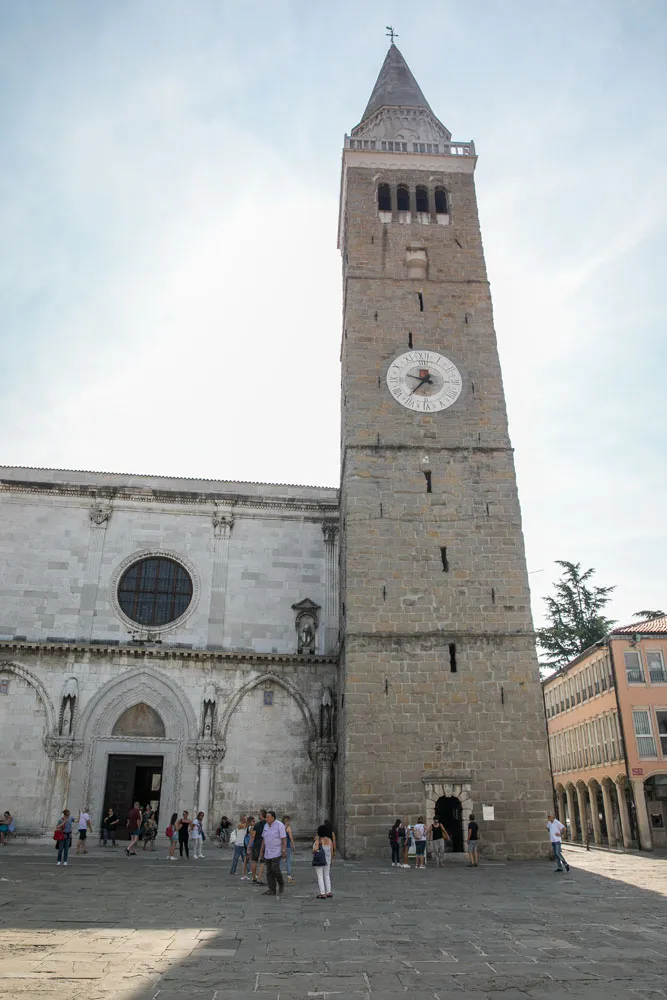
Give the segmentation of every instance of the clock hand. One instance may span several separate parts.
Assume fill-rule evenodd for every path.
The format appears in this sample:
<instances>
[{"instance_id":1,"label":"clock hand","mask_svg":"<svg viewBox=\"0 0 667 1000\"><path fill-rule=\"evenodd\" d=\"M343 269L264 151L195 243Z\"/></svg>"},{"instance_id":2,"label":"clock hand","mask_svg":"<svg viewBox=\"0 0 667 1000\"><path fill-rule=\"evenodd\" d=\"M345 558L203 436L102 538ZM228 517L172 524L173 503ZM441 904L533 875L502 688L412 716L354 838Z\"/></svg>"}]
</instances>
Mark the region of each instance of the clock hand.
<instances>
[{"instance_id":1,"label":"clock hand","mask_svg":"<svg viewBox=\"0 0 667 1000\"><path fill-rule=\"evenodd\" d=\"M430 380L430 379L427 375L427 377L421 379L418 385L415 386L411 392L410 395L414 394L416 390L420 388L423 384Z\"/></svg>"}]
</instances>

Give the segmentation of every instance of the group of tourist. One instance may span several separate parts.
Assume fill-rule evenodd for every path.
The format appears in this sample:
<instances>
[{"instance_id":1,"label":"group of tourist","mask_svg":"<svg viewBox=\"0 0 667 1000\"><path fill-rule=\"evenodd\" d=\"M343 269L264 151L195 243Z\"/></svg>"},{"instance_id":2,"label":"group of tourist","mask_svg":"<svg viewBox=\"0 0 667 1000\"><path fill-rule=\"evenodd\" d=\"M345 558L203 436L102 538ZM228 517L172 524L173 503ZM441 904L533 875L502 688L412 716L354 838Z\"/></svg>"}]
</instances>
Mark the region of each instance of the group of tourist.
<instances>
[{"instance_id":1,"label":"group of tourist","mask_svg":"<svg viewBox=\"0 0 667 1000\"><path fill-rule=\"evenodd\" d=\"M432 823L427 829L423 816L419 816L417 822L411 826L398 817L388 832L393 867L410 868L409 857L414 852L415 860L415 869L421 870L425 869L427 847L430 843L437 868L445 864L446 845L451 843L451 837L438 816L434 816ZM468 867L477 867L479 862L478 848L479 842L479 828L474 816L471 812L468 822L466 848L469 858Z\"/></svg>"}]
</instances>

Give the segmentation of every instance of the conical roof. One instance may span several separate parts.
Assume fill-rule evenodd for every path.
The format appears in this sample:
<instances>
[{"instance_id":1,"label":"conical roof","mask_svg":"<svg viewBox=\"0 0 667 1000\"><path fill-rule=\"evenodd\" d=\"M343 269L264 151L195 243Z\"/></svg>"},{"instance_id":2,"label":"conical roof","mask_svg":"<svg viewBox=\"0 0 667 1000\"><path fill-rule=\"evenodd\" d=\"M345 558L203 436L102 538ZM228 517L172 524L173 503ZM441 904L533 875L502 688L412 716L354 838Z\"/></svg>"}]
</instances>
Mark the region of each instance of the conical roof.
<instances>
[{"instance_id":1,"label":"conical roof","mask_svg":"<svg viewBox=\"0 0 667 1000\"><path fill-rule=\"evenodd\" d=\"M395 107L421 107L431 111L430 107L399 49L392 43L385 59L369 101L361 120L362 122L382 107L390 106Z\"/></svg>"}]
</instances>

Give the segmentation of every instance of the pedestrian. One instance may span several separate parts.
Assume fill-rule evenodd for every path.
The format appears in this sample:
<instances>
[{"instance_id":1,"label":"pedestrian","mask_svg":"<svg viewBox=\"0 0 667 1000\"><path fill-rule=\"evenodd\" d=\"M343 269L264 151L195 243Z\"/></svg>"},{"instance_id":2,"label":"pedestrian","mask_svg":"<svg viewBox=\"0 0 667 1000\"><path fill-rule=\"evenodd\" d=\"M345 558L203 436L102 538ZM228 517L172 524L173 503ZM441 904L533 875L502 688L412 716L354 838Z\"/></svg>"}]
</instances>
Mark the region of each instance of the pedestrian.
<instances>
[{"instance_id":1,"label":"pedestrian","mask_svg":"<svg viewBox=\"0 0 667 1000\"><path fill-rule=\"evenodd\" d=\"M555 872L562 872L564 867L569 873L570 869L569 864L564 857L562 851L562 832L567 829L564 824L552 813L548 815L547 829L550 835L551 846L557 865Z\"/></svg>"},{"instance_id":2,"label":"pedestrian","mask_svg":"<svg viewBox=\"0 0 667 1000\"><path fill-rule=\"evenodd\" d=\"M166 829L165 833L169 841L169 849L168 860L175 861L175 853L177 844L179 840L179 834L177 826L178 817L178 813L173 813L171 816L170 822Z\"/></svg>"},{"instance_id":3,"label":"pedestrian","mask_svg":"<svg viewBox=\"0 0 667 1000\"><path fill-rule=\"evenodd\" d=\"M425 869L425 856L427 840L427 834L423 816L419 816L417 822L414 826L413 830L416 852L416 869Z\"/></svg>"},{"instance_id":4,"label":"pedestrian","mask_svg":"<svg viewBox=\"0 0 667 1000\"><path fill-rule=\"evenodd\" d=\"M262 878L263 872L263 864L259 863L259 879L257 876L257 866L259 861L262 842L262 836L267 817L267 810L261 809L259 815L259 819L253 828L250 838L249 849L251 860L251 865L252 883L258 885L263 885L265 884Z\"/></svg>"},{"instance_id":5,"label":"pedestrian","mask_svg":"<svg viewBox=\"0 0 667 1000\"><path fill-rule=\"evenodd\" d=\"M445 842L450 839L447 831L441 823L438 817L434 816L430 829L429 834L437 867L442 867L445 863Z\"/></svg>"},{"instance_id":6,"label":"pedestrian","mask_svg":"<svg viewBox=\"0 0 667 1000\"><path fill-rule=\"evenodd\" d=\"M336 836L334 831L333 826L330 820L325 820L322 825L326 827L327 831L327 837L331 840L332 850L332 860L336 857Z\"/></svg>"},{"instance_id":7,"label":"pedestrian","mask_svg":"<svg viewBox=\"0 0 667 1000\"><path fill-rule=\"evenodd\" d=\"M190 838L192 842L193 850L193 859L204 858L203 851L203 824L204 812L200 810L197 814L191 825Z\"/></svg>"},{"instance_id":8,"label":"pedestrian","mask_svg":"<svg viewBox=\"0 0 667 1000\"><path fill-rule=\"evenodd\" d=\"M139 839L142 817L140 803L137 801L129 812L126 823L130 838L128 846L124 849L127 856L136 856L134 849Z\"/></svg>"},{"instance_id":9,"label":"pedestrian","mask_svg":"<svg viewBox=\"0 0 667 1000\"><path fill-rule=\"evenodd\" d=\"M55 831L54 836L57 840L58 853L57 860L57 865L61 865L61 861L65 867L68 865L68 857L72 836L72 827L73 821L69 810L65 809Z\"/></svg>"},{"instance_id":10,"label":"pedestrian","mask_svg":"<svg viewBox=\"0 0 667 1000\"><path fill-rule=\"evenodd\" d=\"M261 864L263 859L266 863L266 871L268 888L263 895L275 896L284 892L284 880L281 868L281 859L286 859L287 847L286 831L284 824L276 819L275 811L269 810L266 814L266 821L262 831L262 838L259 859Z\"/></svg>"},{"instance_id":11,"label":"pedestrian","mask_svg":"<svg viewBox=\"0 0 667 1000\"><path fill-rule=\"evenodd\" d=\"M251 860L250 843L255 820L254 816L249 816L247 819L247 823L243 840L244 847L243 864L241 880L249 880L248 870Z\"/></svg>"},{"instance_id":12,"label":"pedestrian","mask_svg":"<svg viewBox=\"0 0 667 1000\"><path fill-rule=\"evenodd\" d=\"M319 891L317 898L321 899L332 898L330 871L334 856L334 844L328 833L329 827L325 824L318 826L317 835L313 844L313 865L316 871Z\"/></svg>"},{"instance_id":13,"label":"pedestrian","mask_svg":"<svg viewBox=\"0 0 667 1000\"><path fill-rule=\"evenodd\" d=\"M111 839L113 848L116 846L116 830L119 820L115 813L113 808L109 807L107 813L102 822L102 827L103 847L106 847L109 839Z\"/></svg>"},{"instance_id":14,"label":"pedestrian","mask_svg":"<svg viewBox=\"0 0 667 1000\"><path fill-rule=\"evenodd\" d=\"M401 826L401 819L396 819L393 825L389 830L388 835L391 851L392 862L391 860L392 867L400 867L400 851L399 830Z\"/></svg>"},{"instance_id":15,"label":"pedestrian","mask_svg":"<svg viewBox=\"0 0 667 1000\"><path fill-rule=\"evenodd\" d=\"M478 853L479 831L478 825L475 821L475 817L472 812L469 817L466 847L470 858L469 867L478 867Z\"/></svg>"},{"instance_id":16,"label":"pedestrian","mask_svg":"<svg viewBox=\"0 0 667 1000\"><path fill-rule=\"evenodd\" d=\"M286 871L288 882L293 882L294 880L292 873L292 863L294 848L294 841L291 826L291 820L290 816L286 815L282 817L282 822L285 827L286 833L287 848L286 861Z\"/></svg>"},{"instance_id":17,"label":"pedestrian","mask_svg":"<svg viewBox=\"0 0 667 1000\"><path fill-rule=\"evenodd\" d=\"M246 853L246 846L244 842L246 832L247 822L245 814L242 814L237 825L231 833L230 842L234 848L234 852L230 870L230 875L235 875L237 871L238 862Z\"/></svg>"},{"instance_id":18,"label":"pedestrian","mask_svg":"<svg viewBox=\"0 0 667 1000\"><path fill-rule=\"evenodd\" d=\"M78 839L76 851L77 855L82 853L87 854L86 840L88 832L92 832L92 826L90 817L85 807L82 811L80 808L77 822L78 834Z\"/></svg>"},{"instance_id":19,"label":"pedestrian","mask_svg":"<svg viewBox=\"0 0 667 1000\"><path fill-rule=\"evenodd\" d=\"M8 811L5 811L0 822L0 846L6 846L7 842L7 836L13 832L14 823L12 814Z\"/></svg>"},{"instance_id":20,"label":"pedestrian","mask_svg":"<svg viewBox=\"0 0 667 1000\"><path fill-rule=\"evenodd\" d=\"M401 820L398 829L399 853L399 866L404 868L409 867L407 863L407 849L406 844L407 830L403 820Z\"/></svg>"},{"instance_id":21,"label":"pedestrian","mask_svg":"<svg viewBox=\"0 0 667 1000\"><path fill-rule=\"evenodd\" d=\"M155 841L157 833L157 824L154 813L151 811L150 815L144 822L142 827L143 849L145 852L148 847L153 852L155 848Z\"/></svg>"},{"instance_id":22,"label":"pedestrian","mask_svg":"<svg viewBox=\"0 0 667 1000\"><path fill-rule=\"evenodd\" d=\"M179 847L179 854L182 859L184 851L187 858L189 861L189 843L190 831L192 826L192 822L189 817L189 811L184 810L181 817L177 823Z\"/></svg>"},{"instance_id":23,"label":"pedestrian","mask_svg":"<svg viewBox=\"0 0 667 1000\"><path fill-rule=\"evenodd\" d=\"M403 868L410 868L409 860L411 848L414 842L412 826L408 823L404 824L405 832L405 841L403 857Z\"/></svg>"},{"instance_id":24,"label":"pedestrian","mask_svg":"<svg viewBox=\"0 0 667 1000\"><path fill-rule=\"evenodd\" d=\"M231 823L227 816L222 816L219 827L220 847L229 842L231 827Z\"/></svg>"}]
</instances>

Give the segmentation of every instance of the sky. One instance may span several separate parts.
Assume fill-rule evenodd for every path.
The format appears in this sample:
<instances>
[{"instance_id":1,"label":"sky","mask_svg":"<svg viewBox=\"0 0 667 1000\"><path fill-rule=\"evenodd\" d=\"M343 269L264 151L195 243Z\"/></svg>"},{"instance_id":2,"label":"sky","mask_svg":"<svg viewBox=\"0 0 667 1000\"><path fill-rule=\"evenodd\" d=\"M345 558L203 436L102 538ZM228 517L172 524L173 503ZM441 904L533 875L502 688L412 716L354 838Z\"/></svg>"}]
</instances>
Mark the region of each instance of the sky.
<instances>
[{"instance_id":1,"label":"sky","mask_svg":"<svg viewBox=\"0 0 667 1000\"><path fill-rule=\"evenodd\" d=\"M390 0L231 3L224 0L117 0L109 5L83 0L0 0L0 417L0 464L322 485L338 485L341 283L336 237L342 139L360 119L386 52L388 24L433 110L458 140L476 140L477 192L516 462L536 621L563 558L596 569L596 582L616 585L608 616L627 624L638 609L667 608L667 463L666 379L667 163L667 6L663 0L426 0L417 8Z\"/></svg>"}]
</instances>

